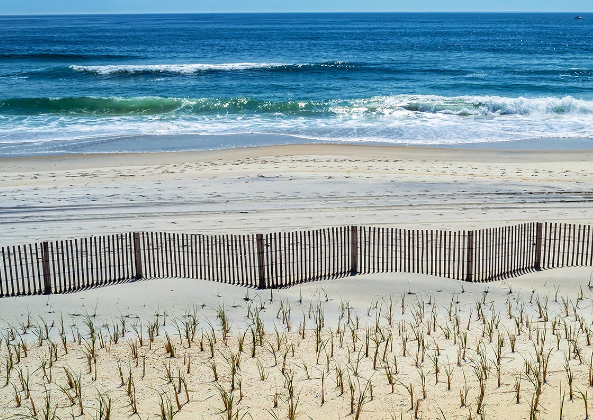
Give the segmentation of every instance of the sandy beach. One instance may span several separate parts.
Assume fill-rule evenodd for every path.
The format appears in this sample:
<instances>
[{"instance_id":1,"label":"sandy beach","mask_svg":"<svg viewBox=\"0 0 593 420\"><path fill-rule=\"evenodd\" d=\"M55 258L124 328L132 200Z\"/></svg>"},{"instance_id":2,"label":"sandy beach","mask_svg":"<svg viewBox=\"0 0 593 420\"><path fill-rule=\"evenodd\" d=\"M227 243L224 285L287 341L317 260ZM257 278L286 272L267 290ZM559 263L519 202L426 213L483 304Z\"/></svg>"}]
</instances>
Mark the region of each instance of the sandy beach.
<instances>
[{"instance_id":1,"label":"sandy beach","mask_svg":"<svg viewBox=\"0 0 593 420\"><path fill-rule=\"evenodd\" d=\"M1 418L29 415L39 418L69 418L238 419L245 418L354 419L585 418L592 378L592 267L578 267L537 272L499 282L475 284L434 277L399 273L361 276L315 282L283 290L261 291L190 279L145 280L63 295L8 298L1 301L0 384ZM202 233L259 233L358 224L393 227L469 229L538 221L593 224L593 152L588 150L534 151L491 149L444 149L315 144L183 153L73 155L0 159L0 246L136 230Z\"/></svg>"},{"instance_id":2,"label":"sandy beach","mask_svg":"<svg viewBox=\"0 0 593 420\"><path fill-rule=\"evenodd\" d=\"M314 144L193 152L168 153L71 155L0 159L0 222L2 226L1 245L139 230L154 231L210 233L260 233L356 224L421 228L428 227L458 229L499 226L527 221L592 222L593 153L588 150L549 151L480 149L450 149Z\"/></svg>"}]
</instances>

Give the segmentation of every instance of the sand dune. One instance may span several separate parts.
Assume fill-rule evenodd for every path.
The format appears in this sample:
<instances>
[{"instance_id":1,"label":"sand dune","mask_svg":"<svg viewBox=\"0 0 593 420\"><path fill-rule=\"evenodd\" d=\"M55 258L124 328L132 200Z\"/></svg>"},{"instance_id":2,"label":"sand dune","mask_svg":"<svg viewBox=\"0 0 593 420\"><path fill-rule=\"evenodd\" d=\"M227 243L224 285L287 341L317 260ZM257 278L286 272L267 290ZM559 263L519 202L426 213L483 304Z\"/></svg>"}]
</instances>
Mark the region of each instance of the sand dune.
<instances>
[{"instance_id":1,"label":"sand dune","mask_svg":"<svg viewBox=\"0 0 593 420\"><path fill-rule=\"evenodd\" d=\"M5 419L35 411L41 416L46 405L61 418L105 418L110 403L110 418L149 418L168 418L168 410L178 418L291 418L290 409L295 408L294 418L358 418L362 419L415 418L530 418L531 407L536 404L535 418L557 417L562 406L565 418L584 418L591 376L591 268L574 268L532 273L518 279L488 284L473 284L426 276L397 274L364 276L317 282L290 289L263 292L202 281L178 279L145 281L108 287L62 296L14 298L3 302L2 382L9 381L0 390ZM222 396L233 399L233 407L226 410Z\"/></svg>"}]
</instances>

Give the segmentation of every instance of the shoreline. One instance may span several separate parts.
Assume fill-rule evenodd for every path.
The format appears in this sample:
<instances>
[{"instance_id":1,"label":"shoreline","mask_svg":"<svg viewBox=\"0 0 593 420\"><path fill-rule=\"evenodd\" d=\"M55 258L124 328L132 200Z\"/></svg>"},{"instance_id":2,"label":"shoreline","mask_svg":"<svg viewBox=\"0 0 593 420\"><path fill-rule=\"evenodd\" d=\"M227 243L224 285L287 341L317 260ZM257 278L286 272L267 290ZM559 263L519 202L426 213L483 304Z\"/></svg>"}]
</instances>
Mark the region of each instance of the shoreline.
<instances>
[{"instance_id":1,"label":"shoreline","mask_svg":"<svg viewBox=\"0 0 593 420\"><path fill-rule=\"evenodd\" d=\"M69 169L83 168L91 164L101 167L135 165L157 162L168 164L182 163L188 161L200 162L215 159L223 160L228 159L253 158L268 156L286 157L300 155L341 156L393 159L434 158L452 157L468 161L481 161L485 162L502 157L514 160L529 162L544 161L558 161L569 158L590 159L593 155L593 140L590 148L578 149L524 149L516 147L478 147L483 144L477 144L472 147L440 146L432 146L336 143L311 143L253 146L207 150L169 151L84 153L51 154L24 156L0 156L0 174L16 169L17 164L19 170L31 170L43 168L43 164L69 163ZM500 143L487 143L495 146Z\"/></svg>"},{"instance_id":2,"label":"shoreline","mask_svg":"<svg viewBox=\"0 0 593 420\"><path fill-rule=\"evenodd\" d=\"M172 135L146 135L90 138L78 140L57 140L40 143L47 144L46 149L41 152L35 150L27 152L29 143L0 143L0 159L8 158L75 155L100 154L114 155L119 154L129 154L213 152L226 150L305 145L327 145L339 147L357 146L366 147L449 149L526 150L534 151L543 150L584 150L593 149L593 138L536 138L508 141L493 141L458 143L418 144L407 142L398 143L354 141L344 142L323 140L292 135L268 134L227 134L217 135L176 134Z\"/></svg>"}]
</instances>

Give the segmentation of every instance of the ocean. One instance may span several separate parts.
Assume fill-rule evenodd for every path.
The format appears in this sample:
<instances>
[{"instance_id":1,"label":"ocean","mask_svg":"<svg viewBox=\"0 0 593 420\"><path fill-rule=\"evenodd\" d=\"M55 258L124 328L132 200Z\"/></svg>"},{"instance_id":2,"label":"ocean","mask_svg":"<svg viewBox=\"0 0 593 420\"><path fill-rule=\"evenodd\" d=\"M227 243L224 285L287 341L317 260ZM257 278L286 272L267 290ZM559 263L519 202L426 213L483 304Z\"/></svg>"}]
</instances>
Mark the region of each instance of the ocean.
<instances>
[{"instance_id":1,"label":"ocean","mask_svg":"<svg viewBox=\"0 0 593 420\"><path fill-rule=\"evenodd\" d=\"M286 143L317 142L460 146L522 141L555 143L559 147L593 139L593 14L576 21L574 14L435 14L427 13L333 14L208 14L58 16L0 16L0 156L99 152L131 152L210 149Z\"/></svg>"}]
</instances>

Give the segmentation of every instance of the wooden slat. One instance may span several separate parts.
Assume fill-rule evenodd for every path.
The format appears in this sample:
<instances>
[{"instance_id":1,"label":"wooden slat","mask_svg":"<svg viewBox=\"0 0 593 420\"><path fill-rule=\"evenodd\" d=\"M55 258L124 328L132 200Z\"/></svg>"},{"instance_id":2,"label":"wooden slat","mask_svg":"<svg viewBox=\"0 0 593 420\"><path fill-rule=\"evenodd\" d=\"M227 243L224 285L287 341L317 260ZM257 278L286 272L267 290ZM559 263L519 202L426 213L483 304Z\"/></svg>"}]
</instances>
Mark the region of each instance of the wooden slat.
<instances>
[{"instance_id":1,"label":"wooden slat","mask_svg":"<svg viewBox=\"0 0 593 420\"><path fill-rule=\"evenodd\" d=\"M564 265L564 255L566 244L566 224L560 224L559 239L560 239L558 255L558 260L557 266L559 267L563 267Z\"/></svg>"},{"instance_id":2,"label":"wooden slat","mask_svg":"<svg viewBox=\"0 0 593 420\"><path fill-rule=\"evenodd\" d=\"M241 247L240 249L241 243L241 236L237 235L232 235L233 239L234 254L236 262L236 275L235 284L244 285L244 274L242 260Z\"/></svg>"},{"instance_id":3,"label":"wooden slat","mask_svg":"<svg viewBox=\"0 0 593 420\"><path fill-rule=\"evenodd\" d=\"M273 251L274 255L274 281L277 288L281 286L280 279L280 263L281 265L280 257L281 253L279 240L279 236L278 232L274 232L273 237L274 247Z\"/></svg>"},{"instance_id":4,"label":"wooden slat","mask_svg":"<svg viewBox=\"0 0 593 420\"><path fill-rule=\"evenodd\" d=\"M588 265L593 266L593 234L591 234L591 227L589 224L588 228L587 239L587 252L588 258L589 260Z\"/></svg>"},{"instance_id":5,"label":"wooden slat","mask_svg":"<svg viewBox=\"0 0 593 420\"><path fill-rule=\"evenodd\" d=\"M234 263L234 267L231 267L232 271L231 279L233 285L240 284L240 270L239 253L237 249L237 239L236 235L230 235L229 239L230 241L229 245L231 250L231 259Z\"/></svg>"},{"instance_id":6,"label":"wooden slat","mask_svg":"<svg viewBox=\"0 0 593 420\"><path fill-rule=\"evenodd\" d=\"M203 235L196 235L197 249L198 260L197 263L197 278L202 279L206 279L205 272L205 261L204 240Z\"/></svg>"},{"instance_id":7,"label":"wooden slat","mask_svg":"<svg viewBox=\"0 0 593 420\"><path fill-rule=\"evenodd\" d=\"M563 224L559 223L556 230L556 245L555 249L556 259L555 267L562 267L563 265L563 254L562 250L563 250L562 246L565 233L565 229L563 229Z\"/></svg>"},{"instance_id":8,"label":"wooden slat","mask_svg":"<svg viewBox=\"0 0 593 420\"><path fill-rule=\"evenodd\" d=\"M585 225L580 225L579 231L580 233L580 238L579 245L580 249L579 253L580 257L578 263L578 265L583 265L585 260L585 254L586 236L586 232L587 226Z\"/></svg>"},{"instance_id":9,"label":"wooden slat","mask_svg":"<svg viewBox=\"0 0 593 420\"><path fill-rule=\"evenodd\" d=\"M227 271L227 255L228 257L227 251L226 244L227 246L226 239L226 235L220 235L220 243L218 248L220 255L219 260L221 276L220 281L228 284Z\"/></svg>"},{"instance_id":10,"label":"wooden slat","mask_svg":"<svg viewBox=\"0 0 593 420\"><path fill-rule=\"evenodd\" d=\"M265 259L262 259L265 269L266 284L273 288L275 287L274 280L272 273L272 264L270 260L272 257L273 253L269 252L271 245L271 234L266 234L264 237L264 243L263 254Z\"/></svg>"},{"instance_id":11,"label":"wooden slat","mask_svg":"<svg viewBox=\"0 0 593 420\"><path fill-rule=\"evenodd\" d=\"M241 284L244 286L249 286L249 275L248 262L247 257L248 259L246 244L246 239L247 235L237 235L238 247L238 254L240 263L241 271Z\"/></svg>"},{"instance_id":12,"label":"wooden slat","mask_svg":"<svg viewBox=\"0 0 593 420\"><path fill-rule=\"evenodd\" d=\"M108 283L112 283L116 280L118 276L117 269L117 248L116 235L112 234L109 238L110 243L109 248L109 257L110 271L110 275L108 279Z\"/></svg>"},{"instance_id":13,"label":"wooden slat","mask_svg":"<svg viewBox=\"0 0 593 420\"><path fill-rule=\"evenodd\" d=\"M93 270L92 281L89 287L93 287L97 284L99 275L99 260L97 244L97 236L92 236L90 242L92 250L93 266Z\"/></svg>"},{"instance_id":14,"label":"wooden slat","mask_svg":"<svg viewBox=\"0 0 593 420\"><path fill-rule=\"evenodd\" d=\"M195 235L187 233L184 236L185 249L186 269L186 277L192 279L196 278L195 270L196 272L196 263L195 240Z\"/></svg>"},{"instance_id":15,"label":"wooden slat","mask_svg":"<svg viewBox=\"0 0 593 420\"><path fill-rule=\"evenodd\" d=\"M110 275L110 246L109 235L100 237L99 238L102 246L101 247L102 273L101 285L105 284L109 281Z\"/></svg>"},{"instance_id":16,"label":"wooden slat","mask_svg":"<svg viewBox=\"0 0 593 420\"><path fill-rule=\"evenodd\" d=\"M568 253L566 256L566 265L569 266L573 266L574 264L574 256L575 252L574 248L575 242L576 230L577 226L573 224L570 224L568 230L570 233L568 237Z\"/></svg>"},{"instance_id":17,"label":"wooden slat","mask_svg":"<svg viewBox=\"0 0 593 420\"><path fill-rule=\"evenodd\" d=\"M190 234L189 236L191 244L191 254L192 268L191 277L194 279L200 279L199 272L199 264L200 258L198 244L198 235L194 234Z\"/></svg>"},{"instance_id":18,"label":"wooden slat","mask_svg":"<svg viewBox=\"0 0 593 420\"><path fill-rule=\"evenodd\" d=\"M253 276L253 272L251 269L252 266L251 261L251 257L253 253L251 249L251 235L243 235L242 240L244 264L246 271L245 275L246 279L246 284L254 288Z\"/></svg>"},{"instance_id":19,"label":"wooden slat","mask_svg":"<svg viewBox=\"0 0 593 420\"><path fill-rule=\"evenodd\" d=\"M589 261L588 265L593 265L593 238L591 234L591 227L589 224L587 228L586 251L585 264L587 264L587 260Z\"/></svg>"},{"instance_id":20,"label":"wooden slat","mask_svg":"<svg viewBox=\"0 0 593 420\"><path fill-rule=\"evenodd\" d=\"M505 278L509 277L512 271L512 256L511 258L512 250L512 229L510 226L506 226L504 231L505 235L505 257L504 268Z\"/></svg>"},{"instance_id":21,"label":"wooden slat","mask_svg":"<svg viewBox=\"0 0 593 420\"><path fill-rule=\"evenodd\" d=\"M228 248L227 235L220 235L220 246L218 247L220 254L220 262L221 282L225 283L229 283L228 272L228 256L229 258Z\"/></svg>"},{"instance_id":22,"label":"wooden slat","mask_svg":"<svg viewBox=\"0 0 593 420\"><path fill-rule=\"evenodd\" d=\"M166 278L170 277L170 273L169 268L167 262L169 259L167 255L168 252L167 237L166 233L162 232L157 233L159 237L158 239L159 243L158 254L159 268L160 272L159 277L163 277Z\"/></svg>"},{"instance_id":23,"label":"wooden slat","mask_svg":"<svg viewBox=\"0 0 593 420\"><path fill-rule=\"evenodd\" d=\"M0 296L6 296L10 295L9 291L7 290L9 289L8 284L8 266L6 260L6 254L5 247L2 247L1 250L3 262L4 278L3 280L1 277L1 272L0 275Z\"/></svg>"},{"instance_id":24,"label":"wooden slat","mask_svg":"<svg viewBox=\"0 0 593 420\"><path fill-rule=\"evenodd\" d=\"M173 266L173 275L177 278L181 277L181 260L180 235L177 233L172 233L172 246L173 260L172 258Z\"/></svg>"},{"instance_id":25,"label":"wooden slat","mask_svg":"<svg viewBox=\"0 0 593 420\"><path fill-rule=\"evenodd\" d=\"M215 263L216 271L216 278L215 280L219 282L223 282L223 270L222 255L222 235L215 235L214 238L215 243L214 248Z\"/></svg>"},{"instance_id":26,"label":"wooden slat","mask_svg":"<svg viewBox=\"0 0 593 420\"><path fill-rule=\"evenodd\" d=\"M479 272L480 270L479 277L479 281L483 281L485 278L486 264L485 250L486 252L485 241L486 229L480 229L479 234L479 248L478 252L479 256L479 266L480 264Z\"/></svg>"},{"instance_id":27,"label":"wooden slat","mask_svg":"<svg viewBox=\"0 0 593 420\"><path fill-rule=\"evenodd\" d=\"M516 226L512 226L512 267L511 271L514 275L518 271L520 254L519 244L520 244L519 230L519 226L515 225Z\"/></svg>"},{"instance_id":28,"label":"wooden slat","mask_svg":"<svg viewBox=\"0 0 593 420\"><path fill-rule=\"evenodd\" d=\"M132 243L133 237L131 242L130 240L132 233L127 233L123 234L120 234L121 251L122 267L121 266L122 274L122 279L128 280L133 277L130 271L130 253L133 249Z\"/></svg>"},{"instance_id":29,"label":"wooden slat","mask_svg":"<svg viewBox=\"0 0 593 420\"><path fill-rule=\"evenodd\" d=\"M122 270L122 259L123 261L121 235L117 234L113 236L114 242L114 277L117 281L121 281L123 279Z\"/></svg>"},{"instance_id":30,"label":"wooden slat","mask_svg":"<svg viewBox=\"0 0 593 420\"><path fill-rule=\"evenodd\" d=\"M111 253L110 241L110 237L111 236L108 235L100 237L102 244L102 252L101 256L103 261L103 276L101 284L103 285L109 282L109 280L111 277L111 263L110 259Z\"/></svg>"},{"instance_id":31,"label":"wooden slat","mask_svg":"<svg viewBox=\"0 0 593 420\"><path fill-rule=\"evenodd\" d=\"M227 248L229 251L229 262L230 260L229 269L229 282L234 285L239 284L239 280L240 276L239 271L239 267L238 254L236 248L236 240L235 235L227 235L228 241Z\"/></svg>"},{"instance_id":32,"label":"wooden slat","mask_svg":"<svg viewBox=\"0 0 593 420\"><path fill-rule=\"evenodd\" d=\"M428 274L432 275L436 275L437 271L436 270L436 246L434 234L434 230L432 229L431 228L430 233L428 240L430 244L428 261L429 265L429 267ZM427 232L427 237L428 235L428 230Z\"/></svg>"},{"instance_id":33,"label":"wooden slat","mask_svg":"<svg viewBox=\"0 0 593 420\"><path fill-rule=\"evenodd\" d=\"M225 234L222 239L222 244L221 248L223 253L223 260L224 283L231 284L231 260L232 256L230 246L229 234Z\"/></svg>"},{"instance_id":34,"label":"wooden slat","mask_svg":"<svg viewBox=\"0 0 593 420\"><path fill-rule=\"evenodd\" d=\"M328 258L330 254L330 249L329 244L327 240L327 231L325 228L320 231L321 239L321 245L322 271L321 269L322 275L321 279L328 279L328 270L329 264Z\"/></svg>"},{"instance_id":35,"label":"wooden slat","mask_svg":"<svg viewBox=\"0 0 593 420\"><path fill-rule=\"evenodd\" d=\"M108 237L109 245L109 276L107 280L108 283L112 283L116 280L118 276L117 269L117 248L116 235L113 234Z\"/></svg>"},{"instance_id":36,"label":"wooden slat","mask_svg":"<svg viewBox=\"0 0 593 420\"><path fill-rule=\"evenodd\" d=\"M24 264L27 282L27 295L35 294L35 286L32 282L33 266L30 266L29 260L31 260L31 264L33 261L32 247L29 243L29 258L27 255L27 245L23 245Z\"/></svg>"},{"instance_id":37,"label":"wooden slat","mask_svg":"<svg viewBox=\"0 0 593 420\"><path fill-rule=\"evenodd\" d=\"M519 273L523 272L523 269L525 265L525 251L524 244L526 236L526 224L522 224L518 226L518 264L517 269Z\"/></svg>"},{"instance_id":38,"label":"wooden slat","mask_svg":"<svg viewBox=\"0 0 593 420\"><path fill-rule=\"evenodd\" d=\"M265 251L264 238L262 234L258 234L256 238L257 244L257 257L258 261L257 265L259 274L258 281L258 287L263 290L266 286L265 277Z\"/></svg>"},{"instance_id":39,"label":"wooden slat","mask_svg":"<svg viewBox=\"0 0 593 420\"><path fill-rule=\"evenodd\" d=\"M492 249L493 229L486 229L486 259L487 257L486 266L486 272L484 278L486 280L490 280L492 276L492 272L493 256Z\"/></svg>"},{"instance_id":40,"label":"wooden slat","mask_svg":"<svg viewBox=\"0 0 593 420\"><path fill-rule=\"evenodd\" d=\"M55 260L56 257L54 253L54 243L49 241L48 246L48 252L47 254L49 258L48 265L49 265L51 274L50 273L49 280L51 284L53 279L52 289L54 293L60 293L57 286L57 282L58 276L56 271L56 267Z\"/></svg>"},{"instance_id":41,"label":"wooden slat","mask_svg":"<svg viewBox=\"0 0 593 420\"><path fill-rule=\"evenodd\" d=\"M548 224L549 223L546 222L542 223L542 243L541 250L542 248L541 257L541 268L543 269L547 268L547 258L548 246L547 242L548 234Z\"/></svg>"},{"instance_id":42,"label":"wooden slat","mask_svg":"<svg viewBox=\"0 0 593 420\"><path fill-rule=\"evenodd\" d=\"M311 231L307 231L306 233L307 249L307 263L306 265L307 271L305 275L306 280L308 281L312 279L313 267L313 245L311 237Z\"/></svg>"},{"instance_id":43,"label":"wooden slat","mask_svg":"<svg viewBox=\"0 0 593 420\"><path fill-rule=\"evenodd\" d=\"M511 273L515 274L517 270L519 257L518 246L519 241L518 236L517 226L511 226L511 245L512 249L511 254Z\"/></svg>"},{"instance_id":44,"label":"wooden slat","mask_svg":"<svg viewBox=\"0 0 593 420\"><path fill-rule=\"evenodd\" d=\"M556 248L556 245L554 240L556 236L556 227L549 223L548 226L549 227L548 234L550 235L549 239L548 252L548 260L546 266L546 268L553 268L554 266L554 262L555 256L554 252Z\"/></svg>"},{"instance_id":45,"label":"wooden slat","mask_svg":"<svg viewBox=\"0 0 593 420\"><path fill-rule=\"evenodd\" d=\"M37 284L36 288L37 294L44 294L44 279L41 264L42 260L42 256L40 254L39 244L35 242L35 252L34 250L36 269L36 280ZM0 274L0 296L2 296L2 289L1 283L2 285L1 271Z\"/></svg>"},{"instance_id":46,"label":"wooden slat","mask_svg":"<svg viewBox=\"0 0 593 420\"><path fill-rule=\"evenodd\" d=\"M72 260L73 268L72 266L73 272L73 282L74 280L73 289L76 290L81 290L81 276L83 272L83 268L79 253L78 240L76 239L70 241L71 247L72 256L73 256Z\"/></svg>"},{"instance_id":47,"label":"wooden slat","mask_svg":"<svg viewBox=\"0 0 593 420\"><path fill-rule=\"evenodd\" d=\"M165 246L162 232L155 232L155 241L154 252L156 264L157 277L161 278L166 277L166 273L164 263Z\"/></svg>"},{"instance_id":48,"label":"wooden slat","mask_svg":"<svg viewBox=\"0 0 593 420\"><path fill-rule=\"evenodd\" d=\"M154 267L155 261L153 257L152 249L154 248L153 236L153 232L145 232L141 234L141 240L143 243L142 249L143 253L142 259L144 264L143 271L145 277L151 278L155 277Z\"/></svg>"},{"instance_id":49,"label":"wooden slat","mask_svg":"<svg viewBox=\"0 0 593 420\"><path fill-rule=\"evenodd\" d=\"M503 252L502 243L502 227L497 227L499 228L495 228L494 237L494 250L495 256L494 275L496 279L499 279L501 275L502 259Z\"/></svg>"},{"instance_id":50,"label":"wooden slat","mask_svg":"<svg viewBox=\"0 0 593 420\"><path fill-rule=\"evenodd\" d=\"M19 295L23 295L27 293L25 291L24 274L23 265L21 251L21 245L17 246L17 251L15 254L15 269L17 277L17 285L18 283L18 278L20 277L21 282L19 293ZM20 276L19 275L19 267L20 269ZM18 266L17 263L17 259L18 261Z\"/></svg>"},{"instance_id":51,"label":"wooden slat","mask_svg":"<svg viewBox=\"0 0 593 420\"><path fill-rule=\"evenodd\" d=\"M550 255L548 268L552 268L556 267L557 251L557 240L556 242L557 234L557 225L555 222L554 225L550 225L550 233L551 231L550 238Z\"/></svg>"},{"instance_id":52,"label":"wooden slat","mask_svg":"<svg viewBox=\"0 0 593 420\"><path fill-rule=\"evenodd\" d=\"M250 274L249 265L249 252L247 247L247 243L248 235L240 235L240 241L241 255L240 253L242 264L242 284L246 286L251 284L249 280L250 279L249 274Z\"/></svg>"},{"instance_id":53,"label":"wooden slat","mask_svg":"<svg viewBox=\"0 0 593 420\"><path fill-rule=\"evenodd\" d=\"M110 284L120 280L120 274L119 270L120 260L119 262L120 257L120 253L118 237L120 235L114 234L111 237L111 259L112 273L110 279L109 278Z\"/></svg>"}]
</instances>

